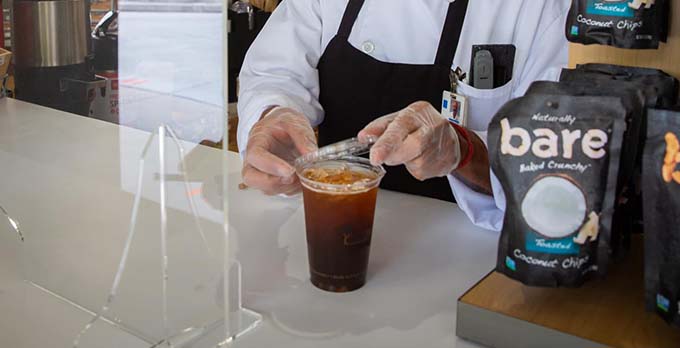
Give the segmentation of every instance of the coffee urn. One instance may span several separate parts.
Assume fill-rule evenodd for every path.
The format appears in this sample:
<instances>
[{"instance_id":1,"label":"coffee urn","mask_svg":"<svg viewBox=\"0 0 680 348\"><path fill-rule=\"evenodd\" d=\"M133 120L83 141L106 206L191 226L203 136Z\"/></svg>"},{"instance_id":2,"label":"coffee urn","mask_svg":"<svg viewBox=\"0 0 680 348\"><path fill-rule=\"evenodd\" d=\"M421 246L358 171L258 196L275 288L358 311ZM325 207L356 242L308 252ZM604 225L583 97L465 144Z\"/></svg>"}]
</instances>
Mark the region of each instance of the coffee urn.
<instances>
[{"instance_id":1,"label":"coffee urn","mask_svg":"<svg viewBox=\"0 0 680 348\"><path fill-rule=\"evenodd\" d=\"M15 0L13 6L14 37L13 42L15 57L16 91L15 95L17 99L86 116L90 114L90 107L98 82L94 75L91 55L90 22L90 0L53 0L49 1Z\"/></svg>"}]
</instances>

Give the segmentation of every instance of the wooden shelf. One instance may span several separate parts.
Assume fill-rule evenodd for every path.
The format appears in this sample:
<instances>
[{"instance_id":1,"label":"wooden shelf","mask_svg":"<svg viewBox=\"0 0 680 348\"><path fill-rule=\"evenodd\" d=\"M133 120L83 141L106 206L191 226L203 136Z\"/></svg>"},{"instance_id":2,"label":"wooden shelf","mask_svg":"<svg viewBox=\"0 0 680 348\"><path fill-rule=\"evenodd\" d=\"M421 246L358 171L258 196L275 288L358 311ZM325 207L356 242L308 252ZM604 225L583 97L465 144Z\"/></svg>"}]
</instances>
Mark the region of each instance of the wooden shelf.
<instances>
[{"instance_id":1,"label":"wooden shelf","mask_svg":"<svg viewBox=\"0 0 680 348\"><path fill-rule=\"evenodd\" d=\"M642 237L635 239L633 249L629 255L611 268L605 280L591 282L578 289L552 289L528 287L499 273L492 272L460 298L459 302L490 311L496 314L516 319L610 347L633 348L680 348L680 329L671 327L653 313L646 312L644 308L644 292L642 252Z\"/></svg>"}]
</instances>

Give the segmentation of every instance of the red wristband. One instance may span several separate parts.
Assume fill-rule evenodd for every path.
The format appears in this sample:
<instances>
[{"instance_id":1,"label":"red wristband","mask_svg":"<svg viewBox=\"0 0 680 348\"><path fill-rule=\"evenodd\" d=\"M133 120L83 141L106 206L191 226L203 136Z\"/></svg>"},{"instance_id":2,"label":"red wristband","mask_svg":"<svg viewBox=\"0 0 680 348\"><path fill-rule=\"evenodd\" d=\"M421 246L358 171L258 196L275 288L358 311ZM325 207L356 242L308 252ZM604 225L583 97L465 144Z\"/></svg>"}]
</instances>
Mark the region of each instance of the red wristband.
<instances>
[{"instance_id":1,"label":"red wristband","mask_svg":"<svg viewBox=\"0 0 680 348\"><path fill-rule=\"evenodd\" d=\"M468 165L472 161L474 153L474 145L472 141L469 133L466 128L460 126L454 123L450 122L456 132L458 132L467 143L467 152L465 157L461 160L456 169L461 169Z\"/></svg>"}]
</instances>

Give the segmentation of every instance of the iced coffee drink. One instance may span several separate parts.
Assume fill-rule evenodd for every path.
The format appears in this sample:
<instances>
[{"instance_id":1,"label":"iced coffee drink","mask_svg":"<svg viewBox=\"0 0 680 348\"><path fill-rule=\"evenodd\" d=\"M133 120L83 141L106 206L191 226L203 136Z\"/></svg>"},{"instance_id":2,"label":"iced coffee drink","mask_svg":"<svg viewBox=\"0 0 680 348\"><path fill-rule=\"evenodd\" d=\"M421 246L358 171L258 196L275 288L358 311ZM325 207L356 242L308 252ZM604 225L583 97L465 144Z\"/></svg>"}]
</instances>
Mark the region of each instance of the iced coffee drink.
<instances>
[{"instance_id":1,"label":"iced coffee drink","mask_svg":"<svg viewBox=\"0 0 680 348\"><path fill-rule=\"evenodd\" d=\"M368 160L356 157L344 157L339 159L323 160L297 167L303 190L306 229L311 280L315 286L326 291L343 292L355 290L365 285L378 186L385 172L381 167L372 166Z\"/></svg>"}]
</instances>

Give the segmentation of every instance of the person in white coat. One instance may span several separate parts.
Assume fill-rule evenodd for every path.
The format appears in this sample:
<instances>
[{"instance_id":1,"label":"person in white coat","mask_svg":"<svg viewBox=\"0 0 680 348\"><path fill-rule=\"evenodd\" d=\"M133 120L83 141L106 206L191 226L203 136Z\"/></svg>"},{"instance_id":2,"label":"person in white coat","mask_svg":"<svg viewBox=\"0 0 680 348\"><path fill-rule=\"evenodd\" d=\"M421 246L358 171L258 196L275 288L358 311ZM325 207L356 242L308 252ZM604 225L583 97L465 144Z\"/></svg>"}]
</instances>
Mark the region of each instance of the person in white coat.
<instances>
[{"instance_id":1,"label":"person in white coat","mask_svg":"<svg viewBox=\"0 0 680 348\"><path fill-rule=\"evenodd\" d=\"M385 188L456 202L475 224L488 229L501 230L505 201L500 185L490 171L485 143L488 123L498 109L508 100L522 95L534 80L557 80L561 69L568 64L568 47L564 27L570 2L563 0L284 0L277 8L247 53L240 77L238 144L245 163L242 173L245 184L269 194L292 194L301 189L292 164L293 159L324 145L355 136L373 135L379 138L371 150L371 163L388 165L388 173L383 182ZM473 45L485 44L514 45L516 49L512 78L503 85L493 89L476 89L464 80L452 85L451 70L470 71ZM466 127L452 126L440 113L443 91L452 90L467 97L468 111ZM312 128L319 126L318 145Z\"/></svg>"}]
</instances>

